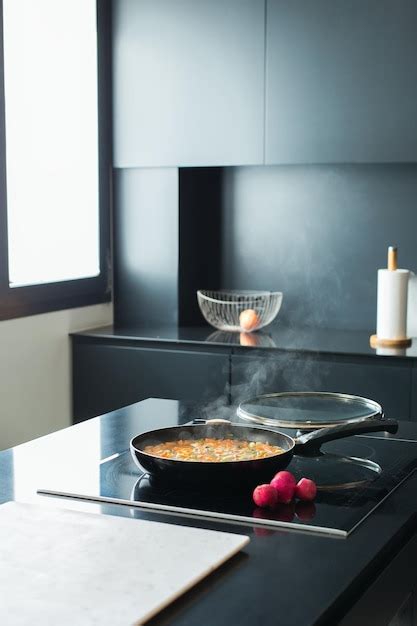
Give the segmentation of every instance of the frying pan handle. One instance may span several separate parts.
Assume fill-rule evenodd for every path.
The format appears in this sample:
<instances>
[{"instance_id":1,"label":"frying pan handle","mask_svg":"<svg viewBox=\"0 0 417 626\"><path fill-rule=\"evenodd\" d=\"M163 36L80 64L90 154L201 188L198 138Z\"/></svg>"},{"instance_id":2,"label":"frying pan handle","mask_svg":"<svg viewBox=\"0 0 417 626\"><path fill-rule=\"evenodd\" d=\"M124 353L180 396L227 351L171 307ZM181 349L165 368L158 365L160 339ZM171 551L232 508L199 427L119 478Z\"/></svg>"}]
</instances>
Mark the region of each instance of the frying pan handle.
<instances>
[{"instance_id":1,"label":"frying pan handle","mask_svg":"<svg viewBox=\"0 0 417 626\"><path fill-rule=\"evenodd\" d=\"M297 452L303 454L314 454L318 452L322 444L329 441L360 434L372 432L385 431L394 434L398 431L398 425L397 421L389 419L383 419L379 418L367 418L362 421L334 426L316 430L300 436L295 439Z\"/></svg>"},{"instance_id":2,"label":"frying pan handle","mask_svg":"<svg viewBox=\"0 0 417 626\"><path fill-rule=\"evenodd\" d=\"M231 421L229 420L218 418L214 418L206 420L207 419L201 418L195 418L192 423L195 425L201 425L210 424L214 423L231 424Z\"/></svg>"},{"instance_id":3,"label":"frying pan handle","mask_svg":"<svg viewBox=\"0 0 417 626\"><path fill-rule=\"evenodd\" d=\"M206 424L218 423L229 424L230 426L231 422L231 421L226 419L218 418L214 418L212 419L206 420Z\"/></svg>"}]
</instances>

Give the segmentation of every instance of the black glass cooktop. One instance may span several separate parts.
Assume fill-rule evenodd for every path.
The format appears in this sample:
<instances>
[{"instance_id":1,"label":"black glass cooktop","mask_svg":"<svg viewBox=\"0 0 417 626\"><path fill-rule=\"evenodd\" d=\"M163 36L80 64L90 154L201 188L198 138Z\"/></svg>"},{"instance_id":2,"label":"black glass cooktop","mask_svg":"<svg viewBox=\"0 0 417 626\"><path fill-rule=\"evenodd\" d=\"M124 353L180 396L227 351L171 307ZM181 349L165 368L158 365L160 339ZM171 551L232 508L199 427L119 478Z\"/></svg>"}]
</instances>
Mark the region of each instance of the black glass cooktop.
<instances>
[{"instance_id":1,"label":"black glass cooktop","mask_svg":"<svg viewBox=\"0 0 417 626\"><path fill-rule=\"evenodd\" d=\"M72 481L38 491L52 495L125 504L135 508L135 517L140 516L140 511L156 510L186 517L208 518L238 524L252 524L257 534L273 532L282 527L307 532L313 532L342 537L346 537L360 524L417 468L417 444L383 437L356 436L346 439L327 443L322 448L322 455L315 457L294 456L288 468L298 478L305 476L314 479L318 485L318 494L315 503L296 502L286 505L279 505L275 510L261 509L252 504L251 490L239 487L222 490L220 485L209 490L184 488L176 484L156 484L136 467L128 450L96 462L96 479L86 486L75 473Z\"/></svg>"}]
</instances>

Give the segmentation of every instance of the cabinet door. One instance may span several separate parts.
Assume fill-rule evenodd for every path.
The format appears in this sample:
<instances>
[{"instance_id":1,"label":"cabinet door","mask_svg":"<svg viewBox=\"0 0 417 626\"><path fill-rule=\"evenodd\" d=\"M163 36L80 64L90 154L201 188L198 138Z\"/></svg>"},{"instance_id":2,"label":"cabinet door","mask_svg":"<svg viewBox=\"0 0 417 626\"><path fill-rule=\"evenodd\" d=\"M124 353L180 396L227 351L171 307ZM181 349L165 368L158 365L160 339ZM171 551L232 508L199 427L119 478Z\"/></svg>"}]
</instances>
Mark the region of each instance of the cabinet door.
<instances>
[{"instance_id":1,"label":"cabinet door","mask_svg":"<svg viewBox=\"0 0 417 626\"><path fill-rule=\"evenodd\" d=\"M410 420L410 402L411 368L401 364L372 363L366 360L345 360L341 361L305 356L297 356L287 353L269 358L262 358L238 356L232 356L231 398L233 403L237 403L253 395L272 392L305 390L341 392L365 397L375 400L381 404L387 417Z\"/></svg>"},{"instance_id":2,"label":"cabinet door","mask_svg":"<svg viewBox=\"0 0 417 626\"><path fill-rule=\"evenodd\" d=\"M417 3L413 0L313 0L267 0L266 163L411 162L417 159L417 127L414 120L417 103Z\"/></svg>"},{"instance_id":3,"label":"cabinet door","mask_svg":"<svg viewBox=\"0 0 417 626\"><path fill-rule=\"evenodd\" d=\"M414 364L412 372L412 379L411 386L412 384L411 395L411 418L410 416L411 421L417 421L417 364Z\"/></svg>"},{"instance_id":4,"label":"cabinet door","mask_svg":"<svg viewBox=\"0 0 417 626\"><path fill-rule=\"evenodd\" d=\"M402 546L376 578L372 577L364 591L338 623L338 626L368 626L369 624L381 626L415 626L417 622L417 575L414 561L417 557L417 539L415 535Z\"/></svg>"},{"instance_id":5,"label":"cabinet door","mask_svg":"<svg viewBox=\"0 0 417 626\"><path fill-rule=\"evenodd\" d=\"M120 346L111 346L83 343L73 343L73 412L75 421L102 414L150 397L196 401L209 403L215 399L223 397L224 402L227 403L227 385L229 374L229 355L181 351L159 350Z\"/></svg>"},{"instance_id":6,"label":"cabinet door","mask_svg":"<svg viewBox=\"0 0 417 626\"><path fill-rule=\"evenodd\" d=\"M258 164L263 162L264 89L264 0L114 0L113 12L114 166L119 167Z\"/></svg>"}]
</instances>

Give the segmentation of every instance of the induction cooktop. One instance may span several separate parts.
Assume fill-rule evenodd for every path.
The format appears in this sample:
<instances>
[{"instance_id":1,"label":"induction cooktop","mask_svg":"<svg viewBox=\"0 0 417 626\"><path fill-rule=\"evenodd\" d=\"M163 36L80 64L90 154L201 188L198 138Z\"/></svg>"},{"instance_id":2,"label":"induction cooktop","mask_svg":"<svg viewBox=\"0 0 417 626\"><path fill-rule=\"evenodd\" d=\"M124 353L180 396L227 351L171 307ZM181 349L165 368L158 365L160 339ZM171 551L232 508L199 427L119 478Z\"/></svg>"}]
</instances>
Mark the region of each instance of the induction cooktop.
<instances>
[{"instance_id":1,"label":"induction cooktop","mask_svg":"<svg viewBox=\"0 0 417 626\"><path fill-rule=\"evenodd\" d=\"M390 438L366 436L356 436L327 443L322 447L321 454L314 457L294 456L288 468L298 478L305 476L314 479L319 487L316 502L310 503L298 501L287 505L282 504L272 510L258 508L253 504L250 488L223 489L218 484L209 489L184 487L180 484L157 484L134 464L128 449L95 462L95 480L85 481L75 473L63 484L43 485L38 493L55 496L126 505L135 509L135 517L150 511L178 516L212 520L228 523L252 525L258 534L273 532L281 527L303 532L311 532L346 538L417 469L417 450L416 443Z\"/></svg>"}]
</instances>

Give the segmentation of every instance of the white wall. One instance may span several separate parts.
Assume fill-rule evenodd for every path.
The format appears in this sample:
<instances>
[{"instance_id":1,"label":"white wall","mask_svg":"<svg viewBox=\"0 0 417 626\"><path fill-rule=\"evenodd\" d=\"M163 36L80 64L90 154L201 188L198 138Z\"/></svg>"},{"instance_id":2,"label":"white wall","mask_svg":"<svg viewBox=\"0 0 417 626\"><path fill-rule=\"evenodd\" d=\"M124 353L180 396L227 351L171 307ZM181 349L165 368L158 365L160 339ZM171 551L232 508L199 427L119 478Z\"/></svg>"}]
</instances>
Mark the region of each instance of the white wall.
<instances>
[{"instance_id":1,"label":"white wall","mask_svg":"<svg viewBox=\"0 0 417 626\"><path fill-rule=\"evenodd\" d=\"M70 425L71 421L71 358L69 332L112 323L112 304L104 304L88 307L78 308L0 322L0 450L9 447Z\"/></svg>"}]
</instances>

